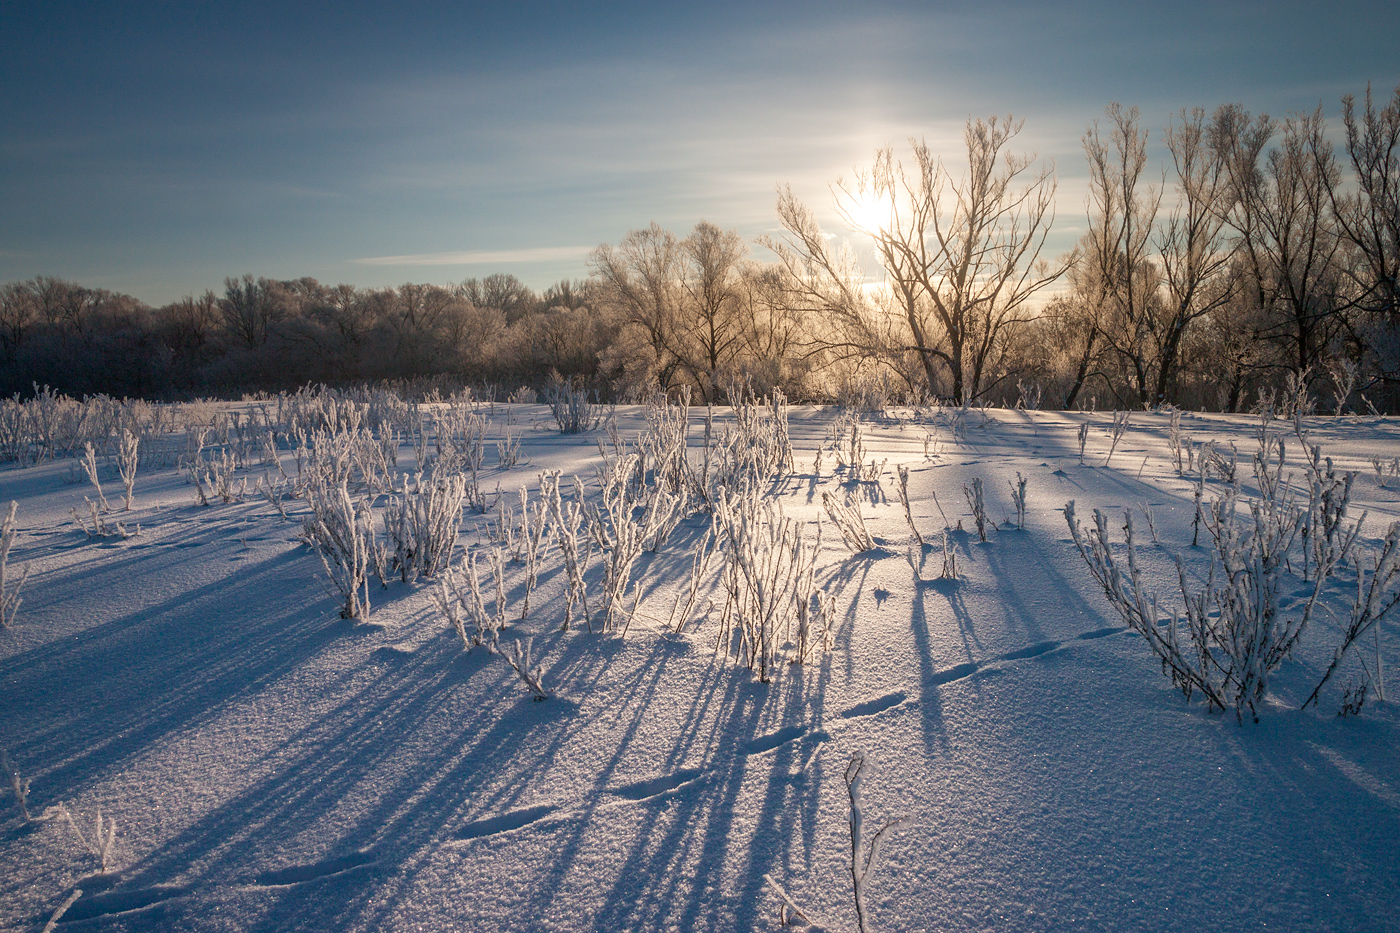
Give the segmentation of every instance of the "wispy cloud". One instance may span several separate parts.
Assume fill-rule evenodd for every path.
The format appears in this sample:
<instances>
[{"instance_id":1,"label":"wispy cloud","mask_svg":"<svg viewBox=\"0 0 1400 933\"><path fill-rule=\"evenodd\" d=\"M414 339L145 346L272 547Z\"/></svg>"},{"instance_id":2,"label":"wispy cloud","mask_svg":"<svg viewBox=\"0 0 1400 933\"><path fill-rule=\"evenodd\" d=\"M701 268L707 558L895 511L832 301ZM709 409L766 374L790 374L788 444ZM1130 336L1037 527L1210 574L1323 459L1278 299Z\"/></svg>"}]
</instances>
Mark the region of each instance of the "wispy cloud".
<instances>
[{"instance_id":1,"label":"wispy cloud","mask_svg":"<svg viewBox=\"0 0 1400 933\"><path fill-rule=\"evenodd\" d=\"M357 264L376 266L428 266L489 265L556 261L578 259L587 255L594 248L586 246L567 246L561 247L527 248L508 250L483 250L446 252L360 258L352 261Z\"/></svg>"}]
</instances>

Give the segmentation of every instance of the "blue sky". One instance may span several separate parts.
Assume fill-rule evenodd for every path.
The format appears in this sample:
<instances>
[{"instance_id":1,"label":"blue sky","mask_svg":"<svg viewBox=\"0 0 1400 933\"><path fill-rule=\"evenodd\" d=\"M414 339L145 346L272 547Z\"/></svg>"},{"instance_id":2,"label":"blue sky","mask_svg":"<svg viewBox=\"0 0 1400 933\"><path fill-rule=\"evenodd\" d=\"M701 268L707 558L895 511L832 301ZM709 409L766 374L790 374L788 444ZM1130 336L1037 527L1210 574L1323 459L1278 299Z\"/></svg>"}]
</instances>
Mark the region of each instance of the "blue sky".
<instances>
[{"instance_id":1,"label":"blue sky","mask_svg":"<svg viewBox=\"0 0 1400 933\"><path fill-rule=\"evenodd\" d=\"M1154 137L1179 107L1235 102L1279 116L1322 104L1337 129L1343 93L1363 94L1368 80L1383 100L1400 80L1400 3L1169 3L1145 9L1109 3L750 3L741 3L364 4L346 3L7 3L0 16L0 282L49 273L161 303L243 273L370 285L448 281L509 271L536 288L586 273L586 251L653 220L682 233L703 218L751 237L774 231L774 188L785 182L831 220L829 182L869 161L876 147L920 135L954 161L966 118L1011 112L1026 121L1019 148L1055 160L1060 188L1056 248L1069 245L1083 222L1083 131L1111 100L1140 107Z\"/></svg>"}]
</instances>

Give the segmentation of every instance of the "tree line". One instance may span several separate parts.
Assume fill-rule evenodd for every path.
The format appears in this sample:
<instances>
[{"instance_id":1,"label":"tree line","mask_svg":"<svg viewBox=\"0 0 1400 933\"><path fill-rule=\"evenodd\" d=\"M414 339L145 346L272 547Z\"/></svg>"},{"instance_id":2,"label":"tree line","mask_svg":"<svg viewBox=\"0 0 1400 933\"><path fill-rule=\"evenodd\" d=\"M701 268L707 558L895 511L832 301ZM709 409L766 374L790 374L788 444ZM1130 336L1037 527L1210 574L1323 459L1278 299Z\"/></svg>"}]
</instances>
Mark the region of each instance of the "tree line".
<instances>
[{"instance_id":1,"label":"tree line","mask_svg":"<svg viewBox=\"0 0 1400 933\"><path fill-rule=\"evenodd\" d=\"M1344 97L1337 144L1321 109L1276 120L1236 105L1179 111L1160 134L1165 164L1149 165L1151 133L1137 109L1111 104L1082 137L1089 178L1086 210L1070 221L1084 231L1068 255L1049 256L1044 245L1056 221L1054 168L1014 150L1022 124L1011 117L969 120L956 169L918 139L904 156L889 148L831 187L842 234L833 238L788 187L778 191L779 235L756 242L772 258L757 260L740 235L703 220L683 236L651 224L593 252L587 281L561 282L538 295L509 274L448 286L413 284L379 290L252 277L225 279L224 288L153 309L129 297L45 276L0 286L0 390L9 395L43 383L69 393L161 397L279 389L309 382L339 383L443 377L470 384L539 385L549 373L584 382L604 396L625 398L688 387L700 400L723 401L737 380L804 400L856 395L1062 407L1186 407L1239 412L1281 393L1331 400L1336 409L1400 408L1400 87L1386 104Z\"/></svg>"}]
</instances>

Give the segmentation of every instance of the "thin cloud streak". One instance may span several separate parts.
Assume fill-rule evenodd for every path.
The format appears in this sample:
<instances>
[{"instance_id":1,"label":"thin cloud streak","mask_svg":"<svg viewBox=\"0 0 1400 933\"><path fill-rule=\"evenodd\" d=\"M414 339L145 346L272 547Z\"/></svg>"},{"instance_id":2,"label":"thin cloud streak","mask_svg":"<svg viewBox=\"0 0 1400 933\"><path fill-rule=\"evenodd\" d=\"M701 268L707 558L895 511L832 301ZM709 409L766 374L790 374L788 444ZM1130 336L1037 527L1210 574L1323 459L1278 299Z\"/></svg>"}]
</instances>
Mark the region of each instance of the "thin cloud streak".
<instances>
[{"instance_id":1,"label":"thin cloud streak","mask_svg":"<svg viewBox=\"0 0 1400 933\"><path fill-rule=\"evenodd\" d=\"M487 265L571 260L585 257L595 247L581 246L530 248L510 250L477 250L360 258L352 261L356 264L375 266L432 266Z\"/></svg>"}]
</instances>

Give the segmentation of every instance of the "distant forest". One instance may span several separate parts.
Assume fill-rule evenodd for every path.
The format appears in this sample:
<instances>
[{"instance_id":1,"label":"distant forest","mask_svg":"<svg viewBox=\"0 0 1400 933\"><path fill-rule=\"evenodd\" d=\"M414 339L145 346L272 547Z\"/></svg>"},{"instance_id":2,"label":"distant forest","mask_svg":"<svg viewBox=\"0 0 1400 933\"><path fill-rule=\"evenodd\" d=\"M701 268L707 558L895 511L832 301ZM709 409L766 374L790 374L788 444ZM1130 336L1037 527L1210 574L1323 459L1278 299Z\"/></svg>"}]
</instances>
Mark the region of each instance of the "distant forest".
<instances>
[{"instance_id":1,"label":"distant forest","mask_svg":"<svg viewBox=\"0 0 1400 933\"><path fill-rule=\"evenodd\" d=\"M615 400L689 387L697 400L722 401L736 379L801 400L925 400L1064 408L1148 408L1163 405L1230 411L1307 399L1322 411L1400 411L1400 88L1385 103L1343 98L1340 125L1330 129L1322 109L1277 120L1235 106L1178 112L1158 136L1167 153L1162 165L1149 165L1147 127L1137 109L1111 105L1082 138L1090 178L1087 213L1060 218L1086 230L1068 256L1044 254L1054 217L1054 170L1016 151L1020 123L1008 117L968 122L963 153L937 154L917 140L905 151L881 150L867 167L831 186L844 228L831 238L789 190L779 192L780 237L759 241L773 260L757 261L740 235L703 221L683 235L650 225L590 255L590 277L534 292L511 275L379 289L244 276L162 307L45 275L0 286L0 393L28 395L37 384L70 394L169 399L385 380L449 382L512 391L559 375ZM866 265L842 241L865 244Z\"/></svg>"}]
</instances>

